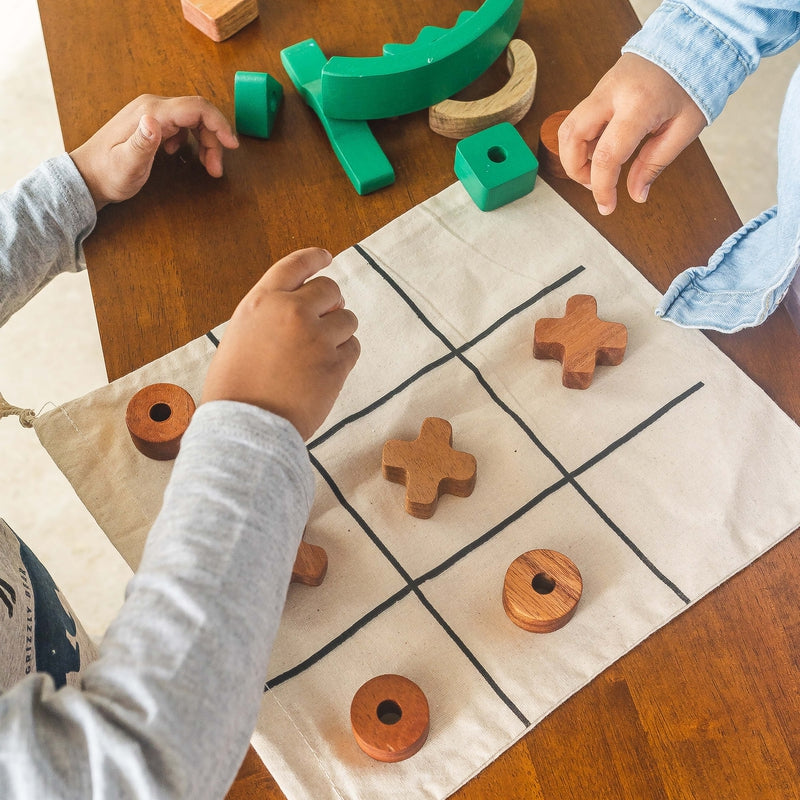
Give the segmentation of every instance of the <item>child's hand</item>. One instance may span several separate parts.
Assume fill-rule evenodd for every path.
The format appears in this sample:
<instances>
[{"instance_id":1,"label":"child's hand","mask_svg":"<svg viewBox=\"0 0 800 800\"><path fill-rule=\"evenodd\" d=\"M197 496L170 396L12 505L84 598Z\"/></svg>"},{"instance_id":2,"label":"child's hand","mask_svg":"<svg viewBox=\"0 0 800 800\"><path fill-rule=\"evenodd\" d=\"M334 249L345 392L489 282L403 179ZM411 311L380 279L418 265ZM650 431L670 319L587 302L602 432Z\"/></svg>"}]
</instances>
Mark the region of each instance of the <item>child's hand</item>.
<instances>
[{"instance_id":1,"label":"child's hand","mask_svg":"<svg viewBox=\"0 0 800 800\"><path fill-rule=\"evenodd\" d=\"M185 142L190 130L199 143L199 157L209 174L215 177L222 176L222 148L238 148L238 142L228 121L217 108L201 97L164 98L152 95L142 95L127 105L86 142L70 154L89 189L98 210L108 203L126 200L138 192L149 176L155 154L162 142L167 153L173 153Z\"/></svg>"},{"instance_id":2,"label":"child's hand","mask_svg":"<svg viewBox=\"0 0 800 800\"><path fill-rule=\"evenodd\" d=\"M308 439L325 419L360 353L360 345L354 334L358 324L355 315L345 307L339 286L324 275L307 281L309 277L330 263L332 255L323 249L309 248L289 254L271 267L236 308L209 369L201 401L234 400L258 406L286 418L297 428L304 440Z\"/></svg>"},{"instance_id":3,"label":"child's hand","mask_svg":"<svg viewBox=\"0 0 800 800\"><path fill-rule=\"evenodd\" d=\"M648 60L626 52L599 82L588 98L582 101L563 122L559 130L559 152L563 167L570 177L591 189L600 214L610 214L617 205L616 187L622 164L628 160L645 137L651 135L631 165L626 183L632 200L644 202L653 181L701 131L707 123L706 117L689 95L667 72Z\"/></svg>"}]
</instances>

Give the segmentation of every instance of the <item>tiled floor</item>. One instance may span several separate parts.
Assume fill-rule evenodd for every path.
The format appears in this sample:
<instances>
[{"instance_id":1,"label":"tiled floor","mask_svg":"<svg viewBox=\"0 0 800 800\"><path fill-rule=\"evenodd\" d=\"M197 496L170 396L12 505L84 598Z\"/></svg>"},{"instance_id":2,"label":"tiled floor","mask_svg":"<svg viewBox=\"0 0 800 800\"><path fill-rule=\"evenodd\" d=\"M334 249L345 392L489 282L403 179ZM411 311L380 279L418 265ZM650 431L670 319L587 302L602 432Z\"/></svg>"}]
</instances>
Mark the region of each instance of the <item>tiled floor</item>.
<instances>
[{"instance_id":1,"label":"tiled floor","mask_svg":"<svg viewBox=\"0 0 800 800\"><path fill-rule=\"evenodd\" d=\"M91 635L100 636L121 604L124 587L130 573L40 445L34 433L11 420L0 420L0 515L27 540L52 573ZM87 278L85 274L59 277L0 330L0 392L13 404L37 409L77 397L104 383L106 379ZM62 152L62 143L35 0L16 0L0 31L0 189L5 190L42 160ZM777 122L783 95L794 68L800 61L800 47L767 61L734 97L720 119L701 137L740 215L748 219L775 202ZM657 6L655 0L634 0L633 4L642 19Z\"/></svg>"}]
</instances>

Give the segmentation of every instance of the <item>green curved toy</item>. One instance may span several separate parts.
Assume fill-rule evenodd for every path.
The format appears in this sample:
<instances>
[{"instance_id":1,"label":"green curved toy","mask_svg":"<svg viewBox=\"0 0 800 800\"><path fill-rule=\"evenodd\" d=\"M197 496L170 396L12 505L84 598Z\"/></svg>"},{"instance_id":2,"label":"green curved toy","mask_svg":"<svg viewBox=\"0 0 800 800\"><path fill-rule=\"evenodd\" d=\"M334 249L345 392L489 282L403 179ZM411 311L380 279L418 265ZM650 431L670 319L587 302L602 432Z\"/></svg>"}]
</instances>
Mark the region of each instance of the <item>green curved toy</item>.
<instances>
[{"instance_id":1,"label":"green curved toy","mask_svg":"<svg viewBox=\"0 0 800 800\"><path fill-rule=\"evenodd\" d=\"M367 122L329 118L323 111L321 102L320 81L321 70L327 60L316 41L309 39L282 50L280 54L281 60L291 80L305 101L319 117L335 153L356 191L362 196L391 184L395 179L394 170L371 131Z\"/></svg>"},{"instance_id":2,"label":"green curved toy","mask_svg":"<svg viewBox=\"0 0 800 800\"><path fill-rule=\"evenodd\" d=\"M393 117L427 108L453 95L478 78L508 46L521 17L524 0L486 0L478 10L462 12L453 28L424 27L412 44L386 44L382 56L359 58L334 56L323 67L321 79L322 108L328 118L363 120Z\"/></svg>"}]
</instances>

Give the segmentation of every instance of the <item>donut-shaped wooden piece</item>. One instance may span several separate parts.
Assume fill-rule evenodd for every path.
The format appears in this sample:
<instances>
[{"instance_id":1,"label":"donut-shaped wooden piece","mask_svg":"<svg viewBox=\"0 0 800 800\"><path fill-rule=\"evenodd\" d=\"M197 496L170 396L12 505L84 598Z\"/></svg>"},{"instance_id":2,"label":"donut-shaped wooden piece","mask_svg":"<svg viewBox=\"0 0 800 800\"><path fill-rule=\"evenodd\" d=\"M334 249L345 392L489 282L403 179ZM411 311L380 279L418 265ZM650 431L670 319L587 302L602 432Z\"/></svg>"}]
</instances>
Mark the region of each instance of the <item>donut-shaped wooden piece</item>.
<instances>
[{"instance_id":1,"label":"donut-shaped wooden piece","mask_svg":"<svg viewBox=\"0 0 800 800\"><path fill-rule=\"evenodd\" d=\"M126 412L126 423L133 443L143 455L156 460L171 460L177 456L181 439L188 426L196 406L190 394L183 388L173 384L157 383L144 387L130 399Z\"/></svg>"},{"instance_id":2,"label":"donut-shaped wooden piece","mask_svg":"<svg viewBox=\"0 0 800 800\"><path fill-rule=\"evenodd\" d=\"M538 153L539 169L540 174L547 178L559 178L563 179L569 177L563 167L559 156L558 130L571 111L565 110L554 113L546 118L540 129L540 133Z\"/></svg>"},{"instance_id":3,"label":"donut-shaped wooden piece","mask_svg":"<svg viewBox=\"0 0 800 800\"><path fill-rule=\"evenodd\" d=\"M354 736L360 748L373 759L384 762L397 762L408 758L420 750L427 738L429 730L429 707L424 693L414 682L400 675L387 674L375 677L366 683L356 692L351 705L351 723Z\"/></svg>"},{"instance_id":4,"label":"donut-shaped wooden piece","mask_svg":"<svg viewBox=\"0 0 800 800\"><path fill-rule=\"evenodd\" d=\"M582 579L579 570L569 558L553 550L540 549L526 552L513 561L506 573L502 596L504 609L509 618L518 626L530 632L545 633L554 631L564 626L572 618L582 593Z\"/></svg>"}]
</instances>

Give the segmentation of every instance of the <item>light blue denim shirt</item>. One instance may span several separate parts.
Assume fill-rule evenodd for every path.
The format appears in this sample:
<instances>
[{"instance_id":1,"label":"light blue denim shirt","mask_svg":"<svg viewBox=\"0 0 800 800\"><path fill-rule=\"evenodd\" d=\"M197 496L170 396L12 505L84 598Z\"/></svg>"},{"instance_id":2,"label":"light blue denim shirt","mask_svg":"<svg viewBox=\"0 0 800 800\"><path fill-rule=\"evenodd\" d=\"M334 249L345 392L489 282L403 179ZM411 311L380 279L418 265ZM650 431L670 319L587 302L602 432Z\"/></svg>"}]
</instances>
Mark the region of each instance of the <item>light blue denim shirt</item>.
<instances>
[{"instance_id":1,"label":"light blue denim shirt","mask_svg":"<svg viewBox=\"0 0 800 800\"><path fill-rule=\"evenodd\" d=\"M724 241L705 266L695 267L676 277L655 313L682 326L731 332L762 323L787 295L787 306L800 330L800 277L790 286L800 263L800 68L792 79L783 107L778 140L778 204L762 213ZM800 1L776 0L761 3L730 0L675 2L667 0L647 19L642 30L627 42L622 52L633 52L659 65L673 76L696 102L710 123L720 114L728 98L758 66L761 58L781 52L800 39Z\"/></svg>"}]
</instances>

